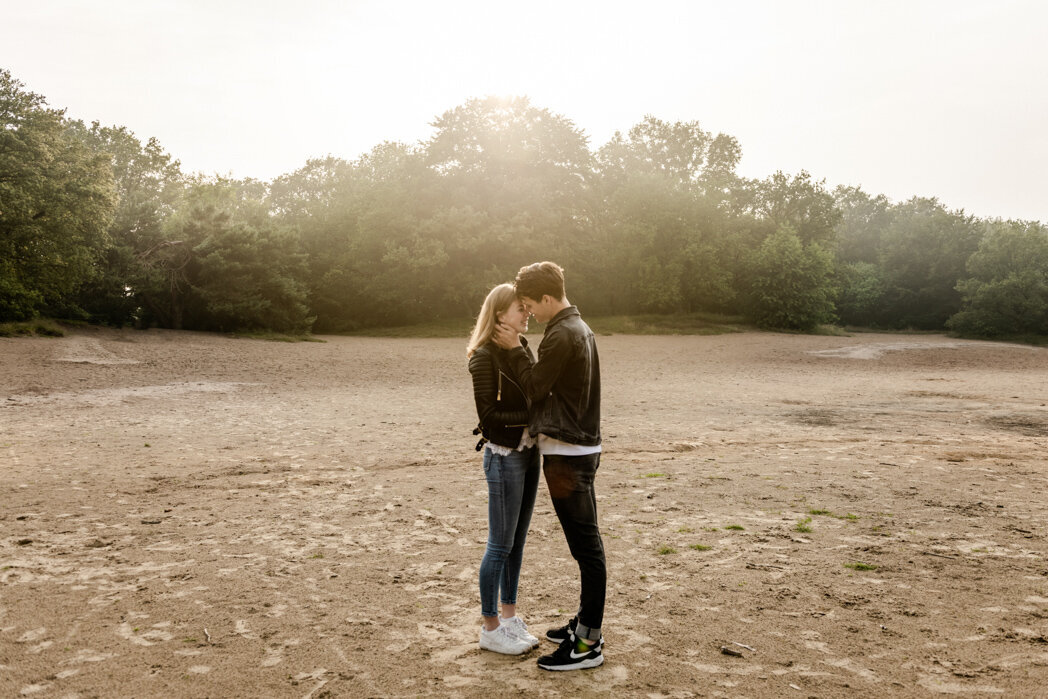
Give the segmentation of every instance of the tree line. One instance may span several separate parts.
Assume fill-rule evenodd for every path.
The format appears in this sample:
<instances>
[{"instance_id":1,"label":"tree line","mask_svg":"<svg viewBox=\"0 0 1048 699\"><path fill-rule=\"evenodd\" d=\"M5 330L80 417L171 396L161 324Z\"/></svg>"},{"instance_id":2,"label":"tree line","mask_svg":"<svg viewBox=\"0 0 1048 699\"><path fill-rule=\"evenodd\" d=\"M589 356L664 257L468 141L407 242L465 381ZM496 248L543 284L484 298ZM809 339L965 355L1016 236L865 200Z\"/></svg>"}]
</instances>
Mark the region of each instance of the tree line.
<instances>
[{"instance_id":1,"label":"tree line","mask_svg":"<svg viewBox=\"0 0 1048 699\"><path fill-rule=\"evenodd\" d=\"M0 322L44 316L181 329L337 332L473 315L490 286L510 278L521 265L541 259L555 259L569 271L569 296L591 315L709 312L744 316L761 327L806 330L827 323L894 329L948 330L981 337L1048 334L1048 228L1039 222L976 218L924 197L897 203L854 187L829 188L806 172L750 180L735 173L742 149L734 137L704 131L696 121L669 123L650 116L595 149L570 119L520 99L472 99L435 118L433 137L417 145L385 142L356 159L318 158L270 182L190 174L154 139L143 142L126 128L70 120L6 71L0 70Z\"/></svg>"}]
</instances>

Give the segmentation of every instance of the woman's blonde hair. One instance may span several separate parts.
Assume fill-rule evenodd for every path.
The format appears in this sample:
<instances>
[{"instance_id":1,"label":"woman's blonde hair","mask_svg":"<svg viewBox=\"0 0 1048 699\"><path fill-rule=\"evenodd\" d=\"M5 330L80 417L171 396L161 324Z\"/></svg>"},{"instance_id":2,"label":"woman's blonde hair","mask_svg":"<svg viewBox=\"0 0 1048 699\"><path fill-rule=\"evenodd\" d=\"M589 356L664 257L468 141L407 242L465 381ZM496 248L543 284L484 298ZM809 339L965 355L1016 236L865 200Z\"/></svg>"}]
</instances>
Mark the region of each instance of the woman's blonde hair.
<instances>
[{"instance_id":1,"label":"woman's blonde hair","mask_svg":"<svg viewBox=\"0 0 1048 699\"><path fill-rule=\"evenodd\" d=\"M504 283L494 287L488 294L483 303L467 346L467 357L469 357L481 346L488 342L493 335L495 327L498 321L498 314L505 312L518 299L514 286L508 283Z\"/></svg>"}]
</instances>

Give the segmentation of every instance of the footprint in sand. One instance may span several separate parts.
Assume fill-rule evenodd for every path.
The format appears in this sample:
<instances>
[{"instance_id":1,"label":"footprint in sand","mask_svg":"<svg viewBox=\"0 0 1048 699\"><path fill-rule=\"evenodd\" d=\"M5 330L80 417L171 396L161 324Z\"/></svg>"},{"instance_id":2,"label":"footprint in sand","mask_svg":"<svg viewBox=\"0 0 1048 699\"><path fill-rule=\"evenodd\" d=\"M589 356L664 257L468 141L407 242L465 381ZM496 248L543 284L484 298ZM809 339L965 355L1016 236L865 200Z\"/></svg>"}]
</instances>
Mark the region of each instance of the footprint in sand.
<instances>
[{"instance_id":1,"label":"footprint in sand","mask_svg":"<svg viewBox=\"0 0 1048 699\"><path fill-rule=\"evenodd\" d=\"M23 687L20 691L20 696L30 696L47 690L50 685L44 684L34 684Z\"/></svg>"},{"instance_id":2,"label":"footprint in sand","mask_svg":"<svg viewBox=\"0 0 1048 699\"><path fill-rule=\"evenodd\" d=\"M102 662L115 656L111 653L103 653L97 652L91 649L82 649L76 653L74 657L59 663L62 665L75 664L91 662Z\"/></svg>"},{"instance_id":3,"label":"footprint in sand","mask_svg":"<svg viewBox=\"0 0 1048 699\"><path fill-rule=\"evenodd\" d=\"M277 646L267 648L265 656L259 664L263 667L272 667L281 663L284 661L284 652L286 648L296 646L300 644L300 640L296 639L290 639Z\"/></svg>"},{"instance_id":4,"label":"footprint in sand","mask_svg":"<svg viewBox=\"0 0 1048 699\"><path fill-rule=\"evenodd\" d=\"M266 649L266 654L260 663L260 667L273 667L284 661L283 648L278 648L276 649Z\"/></svg>"},{"instance_id":5,"label":"footprint in sand","mask_svg":"<svg viewBox=\"0 0 1048 699\"><path fill-rule=\"evenodd\" d=\"M137 627L133 628L129 623L124 622L117 628L117 632L121 637L135 645L148 646L152 646L157 642L168 641L174 638L172 634L159 628L155 628L140 634ZM167 626L166 622L154 626Z\"/></svg>"},{"instance_id":6,"label":"footprint in sand","mask_svg":"<svg viewBox=\"0 0 1048 699\"><path fill-rule=\"evenodd\" d=\"M60 356L55 357L54 361L105 365L138 364L138 360L125 359L104 348L100 341L91 339L74 337L64 343L63 352Z\"/></svg>"},{"instance_id":7,"label":"footprint in sand","mask_svg":"<svg viewBox=\"0 0 1048 699\"><path fill-rule=\"evenodd\" d=\"M836 659L823 661L822 663L848 671L869 682L878 682L881 680L872 671L860 665L849 658L840 658Z\"/></svg>"},{"instance_id":8,"label":"footprint in sand","mask_svg":"<svg viewBox=\"0 0 1048 699\"><path fill-rule=\"evenodd\" d=\"M259 636L250 630L245 620L238 620L235 622L234 633L237 635L241 636L246 639L257 639Z\"/></svg>"},{"instance_id":9,"label":"footprint in sand","mask_svg":"<svg viewBox=\"0 0 1048 699\"><path fill-rule=\"evenodd\" d=\"M46 627L38 627L38 628L24 632L17 640L18 643L30 643L39 640L45 636L47 632Z\"/></svg>"}]
</instances>

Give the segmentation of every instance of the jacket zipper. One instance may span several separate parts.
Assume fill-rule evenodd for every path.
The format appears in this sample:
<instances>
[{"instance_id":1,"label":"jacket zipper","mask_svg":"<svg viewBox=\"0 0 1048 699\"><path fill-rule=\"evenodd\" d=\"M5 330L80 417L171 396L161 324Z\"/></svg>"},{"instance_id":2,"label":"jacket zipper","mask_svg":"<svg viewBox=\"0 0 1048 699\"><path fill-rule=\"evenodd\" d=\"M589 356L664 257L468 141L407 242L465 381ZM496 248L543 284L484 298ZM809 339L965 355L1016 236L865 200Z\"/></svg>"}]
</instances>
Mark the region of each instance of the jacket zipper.
<instances>
[{"instance_id":1,"label":"jacket zipper","mask_svg":"<svg viewBox=\"0 0 1048 699\"><path fill-rule=\"evenodd\" d=\"M501 400L501 396L502 380L504 373L499 369L499 379L498 400ZM521 394L526 396L521 386L506 375L506 380L518 388L521 392Z\"/></svg>"},{"instance_id":2,"label":"jacket zipper","mask_svg":"<svg viewBox=\"0 0 1048 699\"><path fill-rule=\"evenodd\" d=\"M499 369L499 379L497 395L497 400L501 402L503 372ZM506 380L516 386L521 392L523 395L523 389L519 385L507 376L506 375ZM528 427L527 423L514 425L504 425L508 428L523 427Z\"/></svg>"}]
</instances>

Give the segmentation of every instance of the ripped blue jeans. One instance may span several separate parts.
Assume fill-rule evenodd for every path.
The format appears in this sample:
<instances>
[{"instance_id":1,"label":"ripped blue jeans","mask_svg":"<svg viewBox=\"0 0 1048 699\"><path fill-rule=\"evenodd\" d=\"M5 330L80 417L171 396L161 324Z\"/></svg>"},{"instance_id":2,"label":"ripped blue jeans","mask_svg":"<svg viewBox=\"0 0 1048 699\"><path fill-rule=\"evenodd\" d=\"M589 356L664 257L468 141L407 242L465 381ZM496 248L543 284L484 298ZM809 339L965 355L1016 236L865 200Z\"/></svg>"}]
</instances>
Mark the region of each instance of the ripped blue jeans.
<instances>
[{"instance_id":1,"label":"ripped blue jeans","mask_svg":"<svg viewBox=\"0 0 1048 699\"><path fill-rule=\"evenodd\" d=\"M483 464L488 486L488 512L489 532L486 550L479 570L479 583L483 617L498 616L499 593L503 604L516 604L518 584L525 542L535 502L540 469L538 448L532 447L504 456L494 453L489 449L484 450Z\"/></svg>"}]
</instances>

